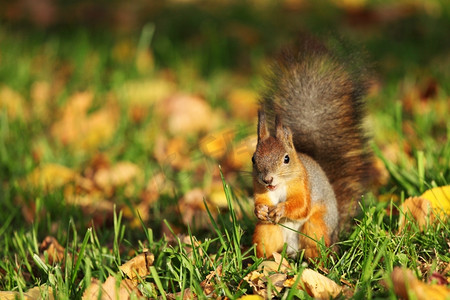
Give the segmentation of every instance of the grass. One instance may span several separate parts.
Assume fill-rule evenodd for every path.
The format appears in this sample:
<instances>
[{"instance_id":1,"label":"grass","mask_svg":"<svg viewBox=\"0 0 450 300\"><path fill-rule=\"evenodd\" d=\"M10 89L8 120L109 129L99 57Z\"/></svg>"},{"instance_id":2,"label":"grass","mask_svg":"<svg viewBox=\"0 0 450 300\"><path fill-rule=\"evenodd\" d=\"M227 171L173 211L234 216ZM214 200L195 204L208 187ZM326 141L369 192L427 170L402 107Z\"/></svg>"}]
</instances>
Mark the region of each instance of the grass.
<instances>
[{"instance_id":1,"label":"grass","mask_svg":"<svg viewBox=\"0 0 450 300\"><path fill-rule=\"evenodd\" d=\"M111 275L120 280L125 277L118 267L146 248L156 256L149 275L141 279L138 288L148 298L164 298L188 290L206 299L204 281L210 273L215 296L233 298L252 293L252 287L242 279L260 265L250 241L254 224L249 197L251 190L248 164L240 170L223 169L224 177L218 171L218 164L226 164L225 160L207 156L199 149L204 133L190 134L185 140L189 152L172 157L193 161L187 168L174 166L171 156L161 162L154 154L163 121L154 102L145 107L150 113L136 123L130 113L131 101L125 90L128 85L142 82L156 86L172 84L171 92L201 95L212 109L226 115L220 128L232 128L238 140L254 133L255 120L234 117L228 97L233 89L259 90L263 71L273 53L283 42L292 40L297 28L304 28L318 34L325 33L332 27L342 35L361 41L375 65L379 88L368 96L368 126L373 137L373 150L391 176L366 196L351 232L343 233L336 252L307 266L319 270L337 283L344 278L354 292L353 298L396 298L389 275L395 266L405 266L426 281L434 271L442 271L442 264L448 264L448 220L420 231L416 226L398 235L398 205L408 197L419 195L429 188L450 184L450 124L448 119L449 65L446 27L450 24L449 6L436 2L441 11L438 16L419 10L411 15L391 22L371 25L366 30L346 25L346 13L324 1L299 13L288 12L280 23L279 16L286 13L278 7L259 9L247 4L202 8L196 5L166 6L129 35L102 30L90 30L77 25L42 30L5 23L0 28L0 97L18 105L8 106L0 100L0 290L23 293L35 286L43 287L42 293L49 293L48 286L58 299L79 299L94 278L104 281ZM84 194L89 200L88 208L69 201L69 187L80 188L72 182L53 187L28 184L25 180L33 171L50 163L60 164L87 178L100 152L111 165L121 161L133 162L142 172L141 179L131 180L107 193L104 189L100 197L115 208L105 211L95 210L100 204L90 191ZM74 94L81 91L89 91L93 96L89 114L102 109L110 96L117 100L120 117L115 124L112 136L90 148L63 144L52 132L52 126ZM224 203L218 207L209 205L193 219L201 224L188 226L181 220L180 199L195 188L211 191L216 183L223 184ZM138 210L147 182L161 172L164 177L157 190L158 199L146 206L149 217ZM39 81L50 83L49 113L42 117L33 105ZM39 248L45 236L53 236L64 248L62 261L53 263ZM284 299L309 298L308 294L295 289L285 289L276 296ZM300 274L306 264L300 257L288 260L294 267L289 275ZM434 82L438 88L427 97L421 96ZM139 50L148 47L152 51L140 61ZM176 138L163 126L163 135L170 139ZM16 114L9 111L7 107L17 107Z\"/></svg>"}]
</instances>

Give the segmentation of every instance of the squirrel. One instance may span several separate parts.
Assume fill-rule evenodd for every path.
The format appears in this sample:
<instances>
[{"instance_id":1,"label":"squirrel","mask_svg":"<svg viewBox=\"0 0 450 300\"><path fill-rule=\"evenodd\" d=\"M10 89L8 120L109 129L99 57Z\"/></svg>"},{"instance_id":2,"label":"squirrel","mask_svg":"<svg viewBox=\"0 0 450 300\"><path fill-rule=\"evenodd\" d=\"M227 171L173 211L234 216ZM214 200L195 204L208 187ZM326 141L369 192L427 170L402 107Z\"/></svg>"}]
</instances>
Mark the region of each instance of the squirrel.
<instances>
[{"instance_id":1,"label":"squirrel","mask_svg":"<svg viewBox=\"0 0 450 300\"><path fill-rule=\"evenodd\" d=\"M364 70L360 66L352 64L352 59L343 59L335 55L323 43L310 39L306 39L294 49L289 48L276 60L270 77L268 90L262 95L261 108L258 113L257 146L252 158L253 168L253 182L255 206L254 212L258 220L253 236L253 242L256 246L257 257L271 257L273 252L282 252L285 243L288 256L294 256L301 250L305 250L304 257L312 259L319 256L320 242L328 247L336 242L339 230L347 226L351 218L355 216L358 210L358 202L368 187L371 155L367 145L368 140L362 128L362 122L364 114L364 96L368 86ZM274 123L273 130L269 131L269 125Z\"/></svg>"}]
</instances>

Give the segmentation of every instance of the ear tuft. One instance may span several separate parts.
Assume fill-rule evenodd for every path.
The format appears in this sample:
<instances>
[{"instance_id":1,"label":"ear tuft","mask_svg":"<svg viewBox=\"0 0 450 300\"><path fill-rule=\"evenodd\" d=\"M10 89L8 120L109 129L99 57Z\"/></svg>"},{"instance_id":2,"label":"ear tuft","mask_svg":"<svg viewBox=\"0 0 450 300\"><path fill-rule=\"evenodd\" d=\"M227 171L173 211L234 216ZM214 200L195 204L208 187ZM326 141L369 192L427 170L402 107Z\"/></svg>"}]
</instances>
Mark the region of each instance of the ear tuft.
<instances>
[{"instance_id":1,"label":"ear tuft","mask_svg":"<svg viewBox=\"0 0 450 300\"><path fill-rule=\"evenodd\" d=\"M258 126L257 130L258 136L258 141L267 139L270 135L268 130L266 120L265 113L263 109L260 109L258 112Z\"/></svg>"},{"instance_id":2,"label":"ear tuft","mask_svg":"<svg viewBox=\"0 0 450 300\"><path fill-rule=\"evenodd\" d=\"M277 115L275 119L276 133L276 138L282 141L282 142L290 147L294 147L293 145L292 134L291 130L287 127L282 124L282 122L281 118Z\"/></svg>"}]
</instances>

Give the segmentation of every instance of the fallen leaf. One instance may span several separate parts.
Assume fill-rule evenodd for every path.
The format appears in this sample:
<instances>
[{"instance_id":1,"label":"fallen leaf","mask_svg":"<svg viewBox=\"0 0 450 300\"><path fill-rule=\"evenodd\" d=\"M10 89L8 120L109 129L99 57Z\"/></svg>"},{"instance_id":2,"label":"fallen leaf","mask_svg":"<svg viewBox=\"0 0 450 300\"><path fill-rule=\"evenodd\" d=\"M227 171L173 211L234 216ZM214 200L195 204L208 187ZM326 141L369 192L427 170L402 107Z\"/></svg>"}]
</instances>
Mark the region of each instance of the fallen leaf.
<instances>
[{"instance_id":1,"label":"fallen leaf","mask_svg":"<svg viewBox=\"0 0 450 300\"><path fill-rule=\"evenodd\" d=\"M51 300L55 299L53 295L53 289L50 287L44 284L44 285L34 287L30 289L23 293L23 299L21 293L16 291L0 291L0 299L5 300L13 300L17 299L32 300L37 300L44 299Z\"/></svg>"},{"instance_id":2,"label":"fallen leaf","mask_svg":"<svg viewBox=\"0 0 450 300\"><path fill-rule=\"evenodd\" d=\"M149 267L153 265L154 259L154 255L148 251L144 251L144 252L138 255L119 267L120 270L126 274L128 278L133 280L137 280L150 274L150 270Z\"/></svg>"},{"instance_id":3,"label":"fallen leaf","mask_svg":"<svg viewBox=\"0 0 450 300\"><path fill-rule=\"evenodd\" d=\"M435 214L442 217L450 215L450 185L439 187L430 189L421 195L421 197L426 199L430 202Z\"/></svg>"},{"instance_id":4,"label":"fallen leaf","mask_svg":"<svg viewBox=\"0 0 450 300\"><path fill-rule=\"evenodd\" d=\"M25 181L28 184L30 184L37 188L43 187L49 190L54 190L76 180L78 176L76 172L69 168L61 165L55 164L47 164L33 170L27 177Z\"/></svg>"},{"instance_id":5,"label":"fallen leaf","mask_svg":"<svg viewBox=\"0 0 450 300\"><path fill-rule=\"evenodd\" d=\"M226 166L226 169L233 170L241 170L245 169L250 170L251 168L251 158L256 148L257 140L257 135L252 135L240 141L232 147L231 151L228 152L225 161L224 166Z\"/></svg>"},{"instance_id":6,"label":"fallen leaf","mask_svg":"<svg viewBox=\"0 0 450 300\"><path fill-rule=\"evenodd\" d=\"M0 86L0 112L5 111L8 118L12 120L19 119L24 119L26 116L26 112L25 101L23 97L17 92L13 90L7 86Z\"/></svg>"},{"instance_id":7,"label":"fallen leaf","mask_svg":"<svg viewBox=\"0 0 450 300\"><path fill-rule=\"evenodd\" d=\"M140 182L143 178L142 170L135 164L127 161L123 161L117 163L109 168L102 168L98 170L95 174L93 179L97 186L101 188L106 194L110 196L117 187L125 187L125 195L131 196L134 191L136 182Z\"/></svg>"},{"instance_id":8,"label":"fallen leaf","mask_svg":"<svg viewBox=\"0 0 450 300\"><path fill-rule=\"evenodd\" d=\"M394 291L399 298L408 299L426 300L429 299L440 300L440 299L444 300L450 298L450 289L445 285L439 285L427 284L421 281L416 278L411 270L399 267L395 267L391 275ZM412 298L408 297L411 295L415 296Z\"/></svg>"},{"instance_id":9,"label":"fallen leaf","mask_svg":"<svg viewBox=\"0 0 450 300\"><path fill-rule=\"evenodd\" d=\"M95 149L100 145L106 143L111 138L117 127L119 115L119 109L115 99L110 94L105 104L100 109L88 114L88 109L91 107L94 95L90 92L82 92L72 95L62 109L61 117L52 125L51 130L52 136L63 144L71 146L72 149L77 150L87 151Z\"/></svg>"},{"instance_id":10,"label":"fallen leaf","mask_svg":"<svg viewBox=\"0 0 450 300\"><path fill-rule=\"evenodd\" d=\"M209 216L206 210L205 204L204 202L205 194L203 190L199 188L195 188L184 195L178 202L178 206L183 223L190 226L198 229L201 228L210 228L210 223ZM210 210L213 215L217 212L214 210Z\"/></svg>"},{"instance_id":11,"label":"fallen leaf","mask_svg":"<svg viewBox=\"0 0 450 300\"><path fill-rule=\"evenodd\" d=\"M305 288L305 290L308 294L316 299L326 299L335 298L343 292L343 288L330 279L323 275L313 270L309 269L304 269L301 275L299 284L298 284L297 288L303 290L303 285ZM297 279L297 275L285 282L285 287L291 287L295 283Z\"/></svg>"},{"instance_id":12,"label":"fallen leaf","mask_svg":"<svg viewBox=\"0 0 450 300\"><path fill-rule=\"evenodd\" d=\"M160 103L160 110L162 111L162 115L166 118L169 131L175 135L190 135L205 131L209 131L212 127L215 120L211 108L207 102L202 98L190 95L175 95Z\"/></svg>"},{"instance_id":13,"label":"fallen leaf","mask_svg":"<svg viewBox=\"0 0 450 300\"><path fill-rule=\"evenodd\" d=\"M258 295L246 295L240 298L238 299L241 300L264 300L264 298Z\"/></svg>"},{"instance_id":14,"label":"fallen leaf","mask_svg":"<svg viewBox=\"0 0 450 300\"><path fill-rule=\"evenodd\" d=\"M200 140L200 149L204 155L211 157L217 160L222 159L232 146L232 142L234 138L235 134L232 130L226 129L228 130L224 130L214 133L210 134Z\"/></svg>"},{"instance_id":15,"label":"fallen leaf","mask_svg":"<svg viewBox=\"0 0 450 300\"><path fill-rule=\"evenodd\" d=\"M178 299L186 300L197 299L196 295L189 289L191 288L186 288L188 289L184 289L184 290L177 293L168 293L165 295L167 299L172 300L180 300Z\"/></svg>"},{"instance_id":16,"label":"fallen leaf","mask_svg":"<svg viewBox=\"0 0 450 300\"><path fill-rule=\"evenodd\" d=\"M135 299L144 299L140 291L135 285L132 280L128 279L124 279L120 281L120 284L117 283L118 280L113 276L109 276L103 284L98 280L94 278L91 282L90 286L84 291L82 298L84 300L98 300Z\"/></svg>"},{"instance_id":17,"label":"fallen leaf","mask_svg":"<svg viewBox=\"0 0 450 300\"><path fill-rule=\"evenodd\" d=\"M416 221L420 230L424 229L428 223L433 223L440 219L444 220L450 215L450 186L444 186L442 187L438 187L428 190L419 197L411 197L405 200L403 204L400 207L403 214L400 215L399 222L399 233L405 228L408 219L407 216Z\"/></svg>"},{"instance_id":18,"label":"fallen leaf","mask_svg":"<svg viewBox=\"0 0 450 300\"><path fill-rule=\"evenodd\" d=\"M398 232L401 233L410 224L406 224L411 220L416 222L420 230L423 230L429 222L433 222L434 218L431 208L431 203L427 199L420 197L410 197L403 202L400 207L401 212L399 220L399 228Z\"/></svg>"},{"instance_id":19,"label":"fallen leaf","mask_svg":"<svg viewBox=\"0 0 450 300\"><path fill-rule=\"evenodd\" d=\"M256 92L252 90L242 89L237 89L230 92L228 97L232 114L236 117L245 120L251 120L256 118L259 105L258 100L259 96Z\"/></svg>"},{"instance_id":20,"label":"fallen leaf","mask_svg":"<svg viewBox=\"0 0 450 300\"><path fill-rule=\"evenodd\" d=\"M50 115L50 106L51 92L51 88L49 83L45 81L38 81L33 83L31 87L30 93L31 101L32 105L31 106L33 116L42 122L48 122Z\"/></svg>"},{"instance_id":21,"label":"fallen leaf","mask_svg":"<svg viewBox=\"0 0 450 300\"><path fill-rule=\"evenodd\" d=\"M223 274L222 273L222 265L219 265L216 269L210 272L206 277L200 284L200 285L202 289L205 294L215 298L218 296L213 294L215 287L216 280L222 278Z\"/></svg>"},{"instance_id":22,"label":"fallen leaf","mask_svg":"<svg viewBox=\"0 0 450 300\"><path fill-rule=\"evenodd\" d=\"M51 265L55 264L53 263L63 262L64 257L65 255L65 251L64 247L61 246L55 238L51 236L46 236L43 241L39 247L39 249L42 254L41 253L41 258L44 259L45 257L45 253L47 253L48 259L48 263Z\"/></svg>"}]
</instances>

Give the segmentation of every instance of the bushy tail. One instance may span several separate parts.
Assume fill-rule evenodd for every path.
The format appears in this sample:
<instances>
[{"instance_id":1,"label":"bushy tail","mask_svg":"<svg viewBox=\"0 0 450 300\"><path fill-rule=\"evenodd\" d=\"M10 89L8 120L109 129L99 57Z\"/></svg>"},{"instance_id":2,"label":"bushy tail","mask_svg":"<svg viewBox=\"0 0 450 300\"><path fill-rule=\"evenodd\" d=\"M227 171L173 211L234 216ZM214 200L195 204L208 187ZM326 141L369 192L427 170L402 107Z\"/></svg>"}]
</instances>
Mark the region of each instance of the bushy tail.
<instances>
[{"instance_id":1,"label":"bushy tail","mask_svg":"<svg viewBox=\"0 0 450 300\"><path fill-rule=\"evenodd\" d=\"M290 126L297 151L305 153L315 159L324 170L335 192L338 204L342 229L350 218L358 211L358 201L366 190L368 182L368 173L371 155L367 148L367 139L362 129L362 120L364 113L364 107L362 99L366 92L367 82L364 69L352 58L348 55L343 59L333 54L321 43L313 39L307 39L302 41L300 45L284 51L272 69L272 73L269 77L269 87L263 97L262 101L265 111L282 116L284 125Z\"/></svg>"}]
</instances>

